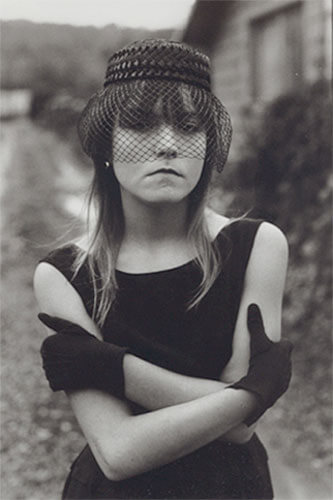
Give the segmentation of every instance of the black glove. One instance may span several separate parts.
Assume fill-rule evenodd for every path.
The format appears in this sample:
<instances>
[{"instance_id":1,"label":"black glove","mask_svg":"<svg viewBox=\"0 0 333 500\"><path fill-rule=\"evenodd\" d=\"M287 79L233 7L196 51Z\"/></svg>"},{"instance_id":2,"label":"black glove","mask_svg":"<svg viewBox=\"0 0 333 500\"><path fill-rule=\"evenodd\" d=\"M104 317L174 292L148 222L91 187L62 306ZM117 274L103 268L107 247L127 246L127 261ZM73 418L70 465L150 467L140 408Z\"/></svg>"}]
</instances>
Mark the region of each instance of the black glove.
<instances>
[{"instance_id":1,"label":"black glove","mask_svg":"<svg viewBox=\"0 0 333 500\"><path fill-rule=\"evenodd\" d=\"M101 341L76 324L70 322L57 317L53 317L41 312L38 317L46 326L58 332L46 338L42 343L41 352L45 374L53 391L64 390L75 390L87 388L93 388L106 391L120 398L124 398L124 385L123 358L127 351L127 348Z\"/></svg>"},{"instance_id":2,"label":"black glove","mask_svg":"<svg viewBox=\"0 0 333 500\"><path fill-rule=\"evenodd\" d=\"M234 384L228 387L244 389L254 393L257 397L258 401L258 406L252 414L245 421L246 425L251 425L269 408L274 405L276 401L287 389L289 385L291 377L291 354L293 346L289 341L272 342L266 335L261 313L257 304L251 304L248 308L247 324L250 335L250 359L248 373L244 377Z\"/></svg>"}]
</instances>

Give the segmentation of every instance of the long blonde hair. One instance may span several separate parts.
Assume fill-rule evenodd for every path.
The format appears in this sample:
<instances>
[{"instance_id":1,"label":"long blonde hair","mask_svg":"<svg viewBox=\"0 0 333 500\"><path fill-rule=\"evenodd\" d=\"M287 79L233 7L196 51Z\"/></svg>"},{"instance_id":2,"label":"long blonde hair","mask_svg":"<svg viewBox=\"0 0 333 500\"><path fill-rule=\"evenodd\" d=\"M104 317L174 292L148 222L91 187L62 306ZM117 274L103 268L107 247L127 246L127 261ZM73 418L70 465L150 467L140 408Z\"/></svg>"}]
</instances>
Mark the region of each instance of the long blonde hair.
<instances>
[{"instance_id":1,"label":"long blonde hair","mask_svg":"<svg viewBox=\"0 0 333 500\"><path fill-rule=\"evenodd\" d=\"M88 199L88 211L87 224L88 244L85 249L80 249L73 264L74 276L83 265L87 265L94 292L93 317L97 324L102 327L116 297L118 286L116 274L116 264L124 233L124 219L119 184L113 172L112 166L106 169L103 160L94 160L95 172ZM189 195L188 226L188 240L195 250L196 255L195 262L200 270L202 275L200 284L189 299L187 306L190 309L197 306L210 289L221 269L221 256L216 246L216 242L211 240L211 236L208 229L205 213L209 185L212 173L212 169L204 163L202 175L196 187ZM96 215L92 224L90 214L94 206Z\"/></svg>"}]
</instances>

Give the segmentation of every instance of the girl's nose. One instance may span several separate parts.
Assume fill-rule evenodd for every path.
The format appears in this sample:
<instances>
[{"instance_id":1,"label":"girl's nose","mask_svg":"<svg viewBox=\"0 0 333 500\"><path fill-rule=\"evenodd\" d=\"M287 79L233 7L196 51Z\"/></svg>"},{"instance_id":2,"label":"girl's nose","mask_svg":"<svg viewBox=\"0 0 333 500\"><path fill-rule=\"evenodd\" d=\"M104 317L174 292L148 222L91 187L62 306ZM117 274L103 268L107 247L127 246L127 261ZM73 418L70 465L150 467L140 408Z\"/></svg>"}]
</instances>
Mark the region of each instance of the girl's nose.
<instances>
[{"instance_id":1,"label":"girl's nose","mask_svg":"<svg viewBox=\"0 0 333 500\"><path fill-rule=\"evenodd\" d=\"M176 134L174 130L170 125L166 124L162 124L159 129L158 134L156 148L156 154L158 158L175 158L178 156L178 152L177 139Z\"/></svg>"}]
</instances>

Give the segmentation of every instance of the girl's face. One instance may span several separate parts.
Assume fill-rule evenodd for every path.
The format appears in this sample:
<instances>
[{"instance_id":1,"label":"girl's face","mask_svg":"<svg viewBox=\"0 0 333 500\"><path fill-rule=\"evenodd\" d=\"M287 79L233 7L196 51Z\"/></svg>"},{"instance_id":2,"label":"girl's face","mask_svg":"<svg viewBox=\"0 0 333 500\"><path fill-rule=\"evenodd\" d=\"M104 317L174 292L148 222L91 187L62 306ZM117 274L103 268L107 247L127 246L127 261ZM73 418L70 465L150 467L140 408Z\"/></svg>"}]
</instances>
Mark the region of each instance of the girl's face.
<instances>
[{"instance_id":1,"label":"girl's face","mask_svg":"<svg viewBox=\"0 0 333 500\"><path fill-rule=\"evenodd\" d=\"M167 88L154 99L154 86L150 89L144 85L142 92L133 103L129 98L119 116L118 122L113 131L113 161L114 173L120 184L121 190L127 192L143 201L152 203L177 202L185 199L196 186L200 178L203 168L206 149L206 134L188 89L180 87Z\"/></svg>"},{"instance_id":2,"label":"girl's face","mask_svg":"<svg viewBox=\"0 0 333 500\"><path fill-rule=\"evenodd\" d=\"M184 200L196 186L202 173L204 162L204 154L206 147L206 135L204 131L183 132L176 129L173 125L164 122L149 130L140 131L129 128L115 127L113 141L113 166L115 175L120 185L121 191L131 195L144 202L153 203L174 203ZM190 150L202 151L198 158L190 157Z\"/></svg>"}]
</instances>

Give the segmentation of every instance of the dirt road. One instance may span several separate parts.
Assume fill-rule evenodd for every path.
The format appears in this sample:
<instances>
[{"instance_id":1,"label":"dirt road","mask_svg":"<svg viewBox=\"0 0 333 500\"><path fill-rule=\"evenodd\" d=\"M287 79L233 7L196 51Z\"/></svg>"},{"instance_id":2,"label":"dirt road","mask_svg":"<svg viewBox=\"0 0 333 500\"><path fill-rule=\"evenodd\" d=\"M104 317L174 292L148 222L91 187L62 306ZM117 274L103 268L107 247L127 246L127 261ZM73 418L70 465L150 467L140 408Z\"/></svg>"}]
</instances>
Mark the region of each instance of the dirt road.
<instances>
[{"instance_id":1,"label":"dirt road","mask_svg":"<svg viewBox=\"0 0 333 500\"><path fill-rule=\"evenodd\" d=\"M27 499L38 500L59 498L63 481L68 469L68 465L83 445L83 441L65 397L60 394L53 395L47 386L41 367L39 349L44 333L36 317L38 311L32 291L32 280L34 269L40 257L46 254L55 243L56 238L68 231L71 222L66 211L59 206L61 197L71 190L69 179L64 187L61 167L69 160L69 152L52 134L36 128L28 121L6 122L1 129L1 140L2 232L1 262L2 266L1 390L2 394L1 417L2 456L1 461L1 500Z\"/></svg>"}]
</instances>

